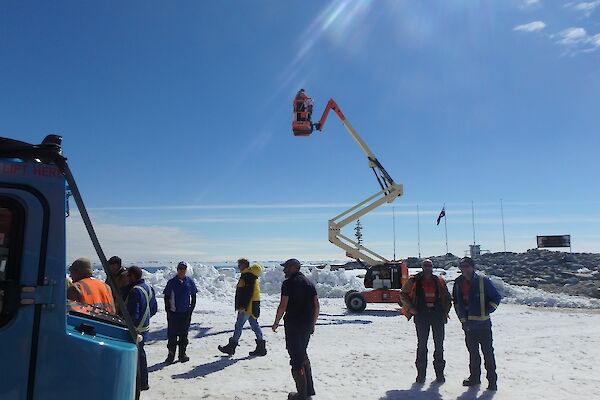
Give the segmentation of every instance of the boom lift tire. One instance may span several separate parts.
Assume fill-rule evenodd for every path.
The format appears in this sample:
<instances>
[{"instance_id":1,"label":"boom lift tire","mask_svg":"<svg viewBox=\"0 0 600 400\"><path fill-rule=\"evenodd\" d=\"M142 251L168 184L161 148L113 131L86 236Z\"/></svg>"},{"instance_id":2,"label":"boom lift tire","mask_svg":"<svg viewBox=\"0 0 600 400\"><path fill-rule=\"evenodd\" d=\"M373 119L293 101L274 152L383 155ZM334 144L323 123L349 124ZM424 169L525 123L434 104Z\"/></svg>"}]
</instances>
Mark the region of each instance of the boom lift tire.
<instances>
[{"instance_id":1,"label":"boom lift tire","mask_svg":"<svg viewBox=\"0 0 600 400\"><path fill-rule=\"evenodd\" d=\"M358 293L358 291L356 290L350 290L346 292L344 296L344 300L347 305L349 295L353 293Z\"/></svg>"},{"instance_id":2,"label":"boom lift tire","mask_svg":"<svg viewBox=\"0 0 600 400\"><path fill-rule=\"evenodd\" d=\"M363 294L356 292L358 293L353 293L348 296L347 299L346 303L347 307L350 311L359 313L365 310L367 303L365 299L362 295Z\"/></svg>"}]
</instances>

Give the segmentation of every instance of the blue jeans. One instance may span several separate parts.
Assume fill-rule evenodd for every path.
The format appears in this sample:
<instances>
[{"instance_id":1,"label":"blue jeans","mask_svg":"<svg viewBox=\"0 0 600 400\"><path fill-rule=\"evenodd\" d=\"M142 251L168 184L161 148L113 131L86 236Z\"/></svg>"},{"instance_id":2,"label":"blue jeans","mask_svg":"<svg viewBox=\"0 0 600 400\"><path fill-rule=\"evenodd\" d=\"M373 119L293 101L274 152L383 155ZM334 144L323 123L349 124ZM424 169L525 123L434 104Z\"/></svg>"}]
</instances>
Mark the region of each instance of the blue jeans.
<instances>
[{"instance_id":1,"label":"blue jeans","mask_svg":"<svg viewBox=\"0 0 600 400\"><path fill-rule=\"evenodd\" d=\"M241 336L243 327L247 321L249 321L251 328L254 332L257 340L263 340L263 334L260 326L255 318L249 315L242 311L238 311L237 319L235 324L235 328L233 336L234 341L238 342Z\"/></svg>"},{"instance_id":2,"label":"blue jeans","mask_svg":"<svg viewBox=\"0 0 600 400\"><path fill-rule=\"evenodd\" d=\"M469 331L465 331L465 341L469 354L469 358L470 378L479 382L481 371L481 359L479 351L480 347L484 357L484 365L486 369L488 382L497 382L496 366L493 345L493 341L491 328L488 329L484 329Z\"/></svg>"},{"instance_id":3,"label":"blue jeans","mask_svg":"<svg viewBox=\"0 0 600 400\"><path fill-rule=\"evenodd\" d=\"M443 344L445 335L445 324L444 317L441 313L433 311L422 310L419 314L415 315L414 318L417 336L417 351L415 364L419 375L425 375L427 367L428 341L430 330L433 334L434 345L433 364L436 376L443 375L445 365Z\"/></svg>"}]
</instances>

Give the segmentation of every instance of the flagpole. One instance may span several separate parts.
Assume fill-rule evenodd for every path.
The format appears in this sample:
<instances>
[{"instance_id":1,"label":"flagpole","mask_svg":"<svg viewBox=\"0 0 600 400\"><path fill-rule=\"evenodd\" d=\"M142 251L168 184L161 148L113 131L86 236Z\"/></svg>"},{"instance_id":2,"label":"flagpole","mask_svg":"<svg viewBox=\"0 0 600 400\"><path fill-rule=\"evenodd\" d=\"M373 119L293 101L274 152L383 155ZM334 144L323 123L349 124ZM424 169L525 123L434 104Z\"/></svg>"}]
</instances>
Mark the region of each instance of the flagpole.
<instances>
[{"instance_id":1,"label":"flagpole","mask_svg":"<svg viewBox=\"0 0 600 400\"><path fill-rule=\"evenodd\" d=\"M420 221L419 210L419 206L417 203L417 219L418 237L418 257L421 258L420 239Z\"/></svg>"},{"instance_id":2,"label":"flagpole","mask_svg":"<svg viewBox=\"0 0 600 400\"><path fill-rule=\"evenodd\" d=\"M506 252L506 248L505 231L504 221L503 208L503 203L501 198L500 200L501 212L502 226L503 240L504 248L504 252Z\"/></svg>"},{"instance_id":3,"label":"flagpole","mask_svg":"<svg viewBox=\"0 0 600 400\"><path fill-rule=\"evenodd\" d=\"M444 217L445 235L446 250L446 254L448 254L449 253L448 248L447 228L447 216L445 213ZM445 203L444 205L444 210L445 208Z\"/></svg>"},{"instance_id":4,"label":"flagpole","mask_svg":"<svg viewBox=\"0 0 600 400\"><path fill-rule=\"evenodd\" d=\"M394 262L396 259L396 239L395 220L395 206L392 206L393 210L393 256Z\"/></svg>"},{"instance_id":5,"label":"flagpole","mask_svg":"<svg viewBox=\"0 0 600 400\"><path fill-rule=\"evenodd\" d=\"M472 199L472 220L473 238L473 245L476 245L475 232L474 214L474 204Z\"/></svg>"}]
</instances>

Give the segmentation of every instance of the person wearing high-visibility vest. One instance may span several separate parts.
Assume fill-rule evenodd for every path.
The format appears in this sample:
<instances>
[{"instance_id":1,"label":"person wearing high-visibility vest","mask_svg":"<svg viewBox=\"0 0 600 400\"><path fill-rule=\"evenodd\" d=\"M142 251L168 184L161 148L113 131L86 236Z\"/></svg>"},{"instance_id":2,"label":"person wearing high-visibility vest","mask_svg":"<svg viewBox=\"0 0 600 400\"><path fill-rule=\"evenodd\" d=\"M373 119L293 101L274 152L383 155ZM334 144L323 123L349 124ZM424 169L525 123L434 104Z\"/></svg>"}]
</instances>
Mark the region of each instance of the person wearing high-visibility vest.
<instances>
[{"instance_id":1,"label":"person wearing high-visibility vest","mask_svg":"<svg viewBox=\"0 0 600 400\"><path fill-rule=\"evenodd\" d=\"M465 341L469 355L469 364L470 374L468 378L463 381L463 386L472 386L480 384L481 364L480 347L484 357L484 365L487 372L488 390L497 391L497 379L495 358L494 354L490 314L496 310L501 300L501 296L489 278L475 273L475 261L469 257L464 257L459 264L462 275L455 279L452 296L455 310L460 321L465 335Z\"/></svg>"},{"instance_id":2,"label":"person wearing high-visibility vest","mask_svg":"<svg viewBox=\"0 0 600 400\"><path fill-rule=\"evenodd\" d=\"M142 270L137 266L132 266L127 269L127 275L130 283L125 302L128 311L138 334L138 364L137 383L136 387L140 390L149 390L147 361L144 346L149 330L150 319L157 311L157 304L155 294L153 288L147 284L142 277Z\"/></svg>"},{"instance_id":3,"label":"person wearing high-visibility vest","mask_svg":"<svg viewBox=\"0 0 600 400\"><path fill-rule=\"evenodd\" d=\"M113 314L116 312L113 295L109 286L105 283L92 277L92 268L91 261L86 258L79 258L73 262L69 268L69 272L73 282L67 289L67 299L81 303L87 304L106 311Z\"/></svg>"},{"instance_id":4,"label":"person wearing high-visibility vest","mask_svg":"<svg viewBox=\"0 0 600 400\"><path fill-rule=\"evenodd\" d=\"M437 275L433 274L433 263L429 258L421 263L422 271L409 279L402 288L400 296L403 307L403 314L409 319L414 316L414 320L417 337L417 348L415 365L417 369L416 383L421 384L425 383L427 364L427 355L428 351L427 344L430 331L433 335L434 345L433 364L436 376L436 382L441 383L445 382L444 370L445 366L444 351L445 325L448 319L448 314L451 307L451 298L444 279Z\"/></svg>"}]
</instances>

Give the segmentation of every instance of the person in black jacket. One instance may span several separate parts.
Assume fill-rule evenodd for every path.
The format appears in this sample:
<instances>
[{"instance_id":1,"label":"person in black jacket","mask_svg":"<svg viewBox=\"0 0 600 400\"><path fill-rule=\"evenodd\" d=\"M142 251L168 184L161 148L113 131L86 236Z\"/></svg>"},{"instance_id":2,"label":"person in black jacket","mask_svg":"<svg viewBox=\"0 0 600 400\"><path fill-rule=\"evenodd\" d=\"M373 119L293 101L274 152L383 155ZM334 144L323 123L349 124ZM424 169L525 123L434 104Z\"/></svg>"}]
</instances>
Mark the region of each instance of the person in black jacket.
<instances>
[{"instance_id":1,"label":"person in black jacket","mask_svg":"<svg viewBox=\"0 0 600 400\"><path fill-rule=\"evenodd\" d=\"M258 318L260 314L260 287L258 279L262 272L262 267L258 264L250 265L248 259L242 258L238 260L238 265L241 275L236 287L235 300L235 309L238 313L233 336L229 339L229 343L224 346L217 346L220 351L229 355L233 355L240 339L243 327L248 320L250 325L256 336L256 349L248 354L251 356L264 356L267 354L266 345L261 328L258 322Z\"/></svg>"},{"instance_id":2,"label":"person in black jacket","mask_svg":"<svg viewBox=\"0 0 600 400\"><path fill-rule=\"evenodd\" d=\"M314 332L316 323L319 313L320 306L315 286L300 272L301 263L296 259L290 259L282 264L286 280L282 283L281 298L272 328L275 333L280 321L284 317L284 324L286 347L290 357L291 372L295 382L297 391L289 394L288 399L297 400L303 400L315 394L312 376L311 364L307 354L307 347L311 336Z\"/></svg>"}]
</instances>

